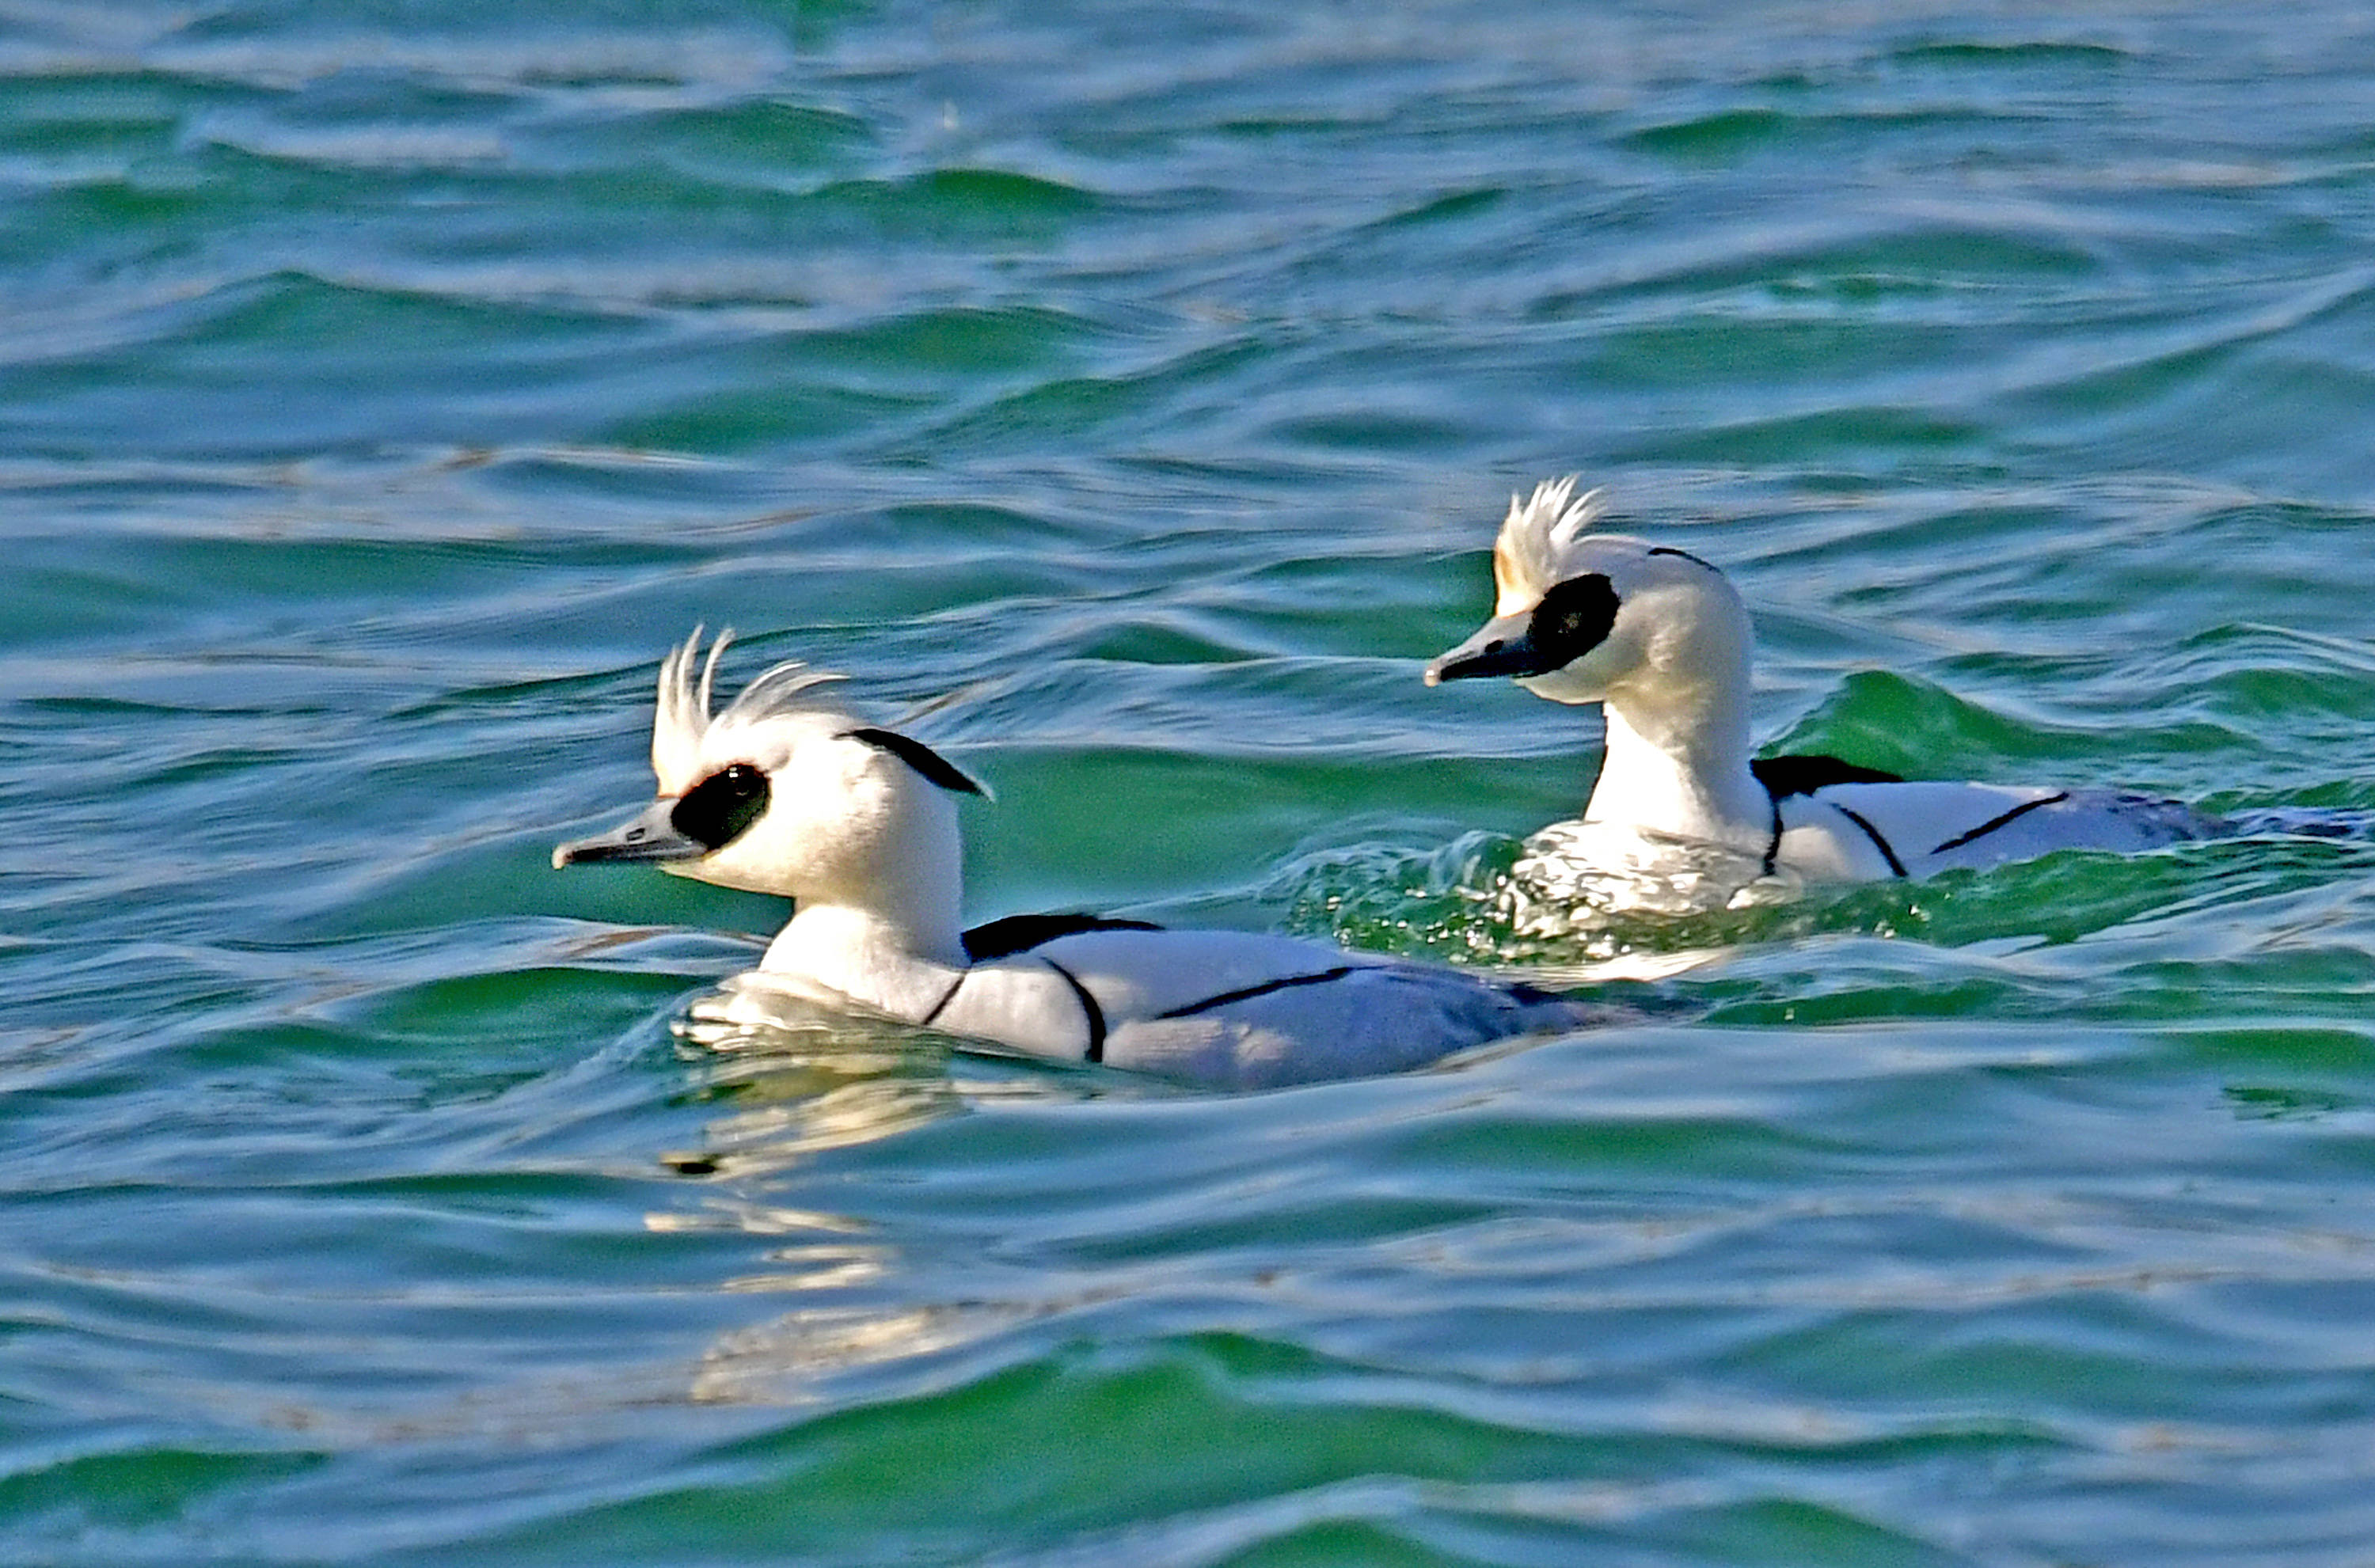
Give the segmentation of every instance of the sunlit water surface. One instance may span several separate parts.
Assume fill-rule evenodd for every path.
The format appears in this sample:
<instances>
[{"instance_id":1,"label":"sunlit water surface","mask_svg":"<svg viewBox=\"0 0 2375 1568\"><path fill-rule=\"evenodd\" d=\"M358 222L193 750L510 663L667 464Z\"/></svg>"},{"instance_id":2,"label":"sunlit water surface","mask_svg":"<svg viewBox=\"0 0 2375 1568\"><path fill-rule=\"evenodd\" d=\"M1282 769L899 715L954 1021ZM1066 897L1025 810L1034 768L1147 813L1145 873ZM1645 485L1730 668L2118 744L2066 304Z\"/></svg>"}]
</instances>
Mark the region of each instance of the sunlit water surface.
<instances>
[{"instance_id":1,"label":"sunlit water surface","mask_svg":"<svg viewBox=\"0 0 2375 1568\"><path fill-rule=\"evenodd\" d=\"M1761 734L1919 775L2143 788L2224 812L2374 809L2375 34L2357 6L1681 6L360 4L223 5L0 5L0 1557L16 1563L2367 1563L2375 1537L2375 843L2267 835L1520 938L1500 893L1522 834L1580 803L1597 727L1513 689L1422 688L1419 668L1485 612L1489 532L1510 489L1569 469L1614 486L1626 521L1727 567L1757 611ZM838 1020L696 1043L670 1024L783 917L777 905L632 870L550 871L549 847L643 800L652 666L698 620L746 634L735 677L793 655L854 671L857 697L987 777L998 801L967 808L974 914L1093 906L1589 978L1643 1021L1395 1078L1241 1097L951 1054L944 1040Z\"/></svg>"}]
</instances>

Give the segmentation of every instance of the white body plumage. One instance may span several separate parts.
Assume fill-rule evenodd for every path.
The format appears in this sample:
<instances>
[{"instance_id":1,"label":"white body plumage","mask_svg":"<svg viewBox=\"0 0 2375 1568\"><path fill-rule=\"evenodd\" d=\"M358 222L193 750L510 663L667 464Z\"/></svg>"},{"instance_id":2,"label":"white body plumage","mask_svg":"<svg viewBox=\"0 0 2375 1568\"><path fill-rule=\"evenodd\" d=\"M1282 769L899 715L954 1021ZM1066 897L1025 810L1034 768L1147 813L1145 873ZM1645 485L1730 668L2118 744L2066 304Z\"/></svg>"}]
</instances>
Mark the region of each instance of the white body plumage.
<instances>
[{"instance_id":1,"label":"white body plumage","mask_svg":"<svg viewBox=\"0 0 2375 1568\"><path fill-rule=\"evenodd\" d=\"M652 750L659 799L616 831L558 847L554 861L647 860L680 875L795 899L796 913L736 993L736 1008L762 1008L772 988L1037 1055L1117 1066L1227 1087L1258 1087L1407 1068L1489 1040L1589 1023L1603 1012L1524 986L1269 934L1162 931L1140 923L1070 915L1014 917L963 930L957 798L981 786L923 744L819 702L813 690L830 678L791 664L768 669L713 719L710 692L723 637L702 661L699 632L663 662Z\"/></svg>"},{"instance_id":2,"label":"white body plumage","mask_svg":"<svg viewBox=\"0 0 2375 1568\"><path fill-rule=\"evenodd\" d=\"M1554 701L1602 704L1607 734L1605 759L1580 820L1552 825L1530 841L1518 873L1536 882L1600 883L1602 903L1670 907L1719 903L1761 876L1836 882L1926 875L1949 868L1984 867L2074 846L2132 852L2210 834L2220 825L2180 804L2114 792L1905 780L1827 757L1754 758L1749 720L1751 621L1739 595L1720 570L1685 551L1594 529L1601 492L1575 495L1572 478L1545 482L1513 502L1495 544L1495 614L1480 631L1428 666L1427 683L1502 674Z\"/></svg>"}]
</instances>

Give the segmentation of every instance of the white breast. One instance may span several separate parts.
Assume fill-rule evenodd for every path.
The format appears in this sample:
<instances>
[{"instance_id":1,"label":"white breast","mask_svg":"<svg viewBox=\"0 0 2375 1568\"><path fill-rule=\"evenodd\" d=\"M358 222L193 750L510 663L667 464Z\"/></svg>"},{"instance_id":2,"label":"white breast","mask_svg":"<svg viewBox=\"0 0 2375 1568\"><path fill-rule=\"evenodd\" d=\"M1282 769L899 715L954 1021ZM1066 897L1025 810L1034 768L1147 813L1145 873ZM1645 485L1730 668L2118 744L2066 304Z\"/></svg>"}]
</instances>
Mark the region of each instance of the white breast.
<instances>
[{"instance_id":1,"label":"white breast","mask_svg":"<svg viewBox=\"0 0 2375 1568\"><path fill-rule=\"evenodd\" d=\"M1551 823L1527 838L1510 873L1510 919L1519 934L1531 937L1565 937L1595 924L1601 916L1618 912L1681 915L1724 907L1768 875L1760 849L1744 851L1705 841L1642 831L1628 823L1572 819Z\"/></svg>"}]
</instances>

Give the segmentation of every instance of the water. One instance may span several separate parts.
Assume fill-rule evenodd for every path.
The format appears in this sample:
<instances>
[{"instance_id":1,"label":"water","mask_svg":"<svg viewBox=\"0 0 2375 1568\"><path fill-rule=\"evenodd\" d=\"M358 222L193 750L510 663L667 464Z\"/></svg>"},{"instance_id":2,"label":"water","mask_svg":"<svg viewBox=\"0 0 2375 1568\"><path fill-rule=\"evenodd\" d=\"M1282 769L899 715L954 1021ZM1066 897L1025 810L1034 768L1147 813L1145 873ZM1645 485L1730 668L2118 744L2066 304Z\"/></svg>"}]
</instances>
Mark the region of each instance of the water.
<instances>
[{"instance_id":1,"label":"water","mask_svg":"<svg viewBox=\"0 0 2375 1568\"><path fill-rule=\"evenodd\" d=\"M1519 941L1488 898L1522 833L1578 804L1596 730L1512 689L1422 689L1417 672L1486 607L1485 547L1507 490L1570 469L1615 487L1626 519L1732 571L1758 615L1762 734L1911 773L2146 788L2224 812L2375 810L2368 525L2375 501L2375 34L2355 7L1377 6L48 5L0 6L0 1557L25 1563L2364 1563L2375 1548L2375 843L2259 836ZM1402 1077L1242 1098L951 1055L941 1041L846 1022L701 1048L668 1025L782 918L772 903L625 870L550 871L549 849L641 800L653 666L698 620L833 666L998 790L968 816L972 912L1089 906L1593 973L1646 1021Z\"/></svg>"}]
</instances>

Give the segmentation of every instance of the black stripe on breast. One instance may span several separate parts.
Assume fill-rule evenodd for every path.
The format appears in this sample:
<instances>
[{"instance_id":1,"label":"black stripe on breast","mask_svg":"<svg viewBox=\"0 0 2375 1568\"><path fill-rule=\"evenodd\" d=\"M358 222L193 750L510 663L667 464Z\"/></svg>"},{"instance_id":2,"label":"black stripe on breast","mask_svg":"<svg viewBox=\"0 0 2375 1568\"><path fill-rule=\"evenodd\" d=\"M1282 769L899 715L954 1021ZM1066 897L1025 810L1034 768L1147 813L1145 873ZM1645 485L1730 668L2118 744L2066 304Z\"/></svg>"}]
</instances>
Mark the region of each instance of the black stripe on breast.
<instances>
[{"instance_id":1,"label":"black stripe on breast","mask_svg":"<svg viewBox=\"0 0 2375 1568\"><path fill-rule=\"evenodd\" d=\"M960 971L948 989L919 1021L920 1027L928 1027L941 1015L954 999L968 975L970 971Z\"/></svg>"},{"instance_id":2,"label":"black stripe on breast","mask_svg":"<svg viewBox=\"0 0 2375 1568\"><path fill-rule=\"evenodd\" d=\"M1684 549L1668 546L1660 546L1649 548L1646 553L1649 556L1669 556L1683 559L1711 572L1716 572L1720 575L1719 570L1710 563Z\"/></svg>"},{"instance_id":3,"label":"black stripe on breast","mask_svg":"<svg viewBox=\"0 0 2375 1568\"><path fill-rule=\"evenodd\" d=\"M1851 809L1835 803L1826 802L1861 830L1884 856L1893 874L1899 878L1908 875L1905 867L1886 839L1863 817Z\"/></svg>"},{"instance_id":4,"label":"black stripe on breast","mask_svg":"<svg viewBox=\"0 0 2375 1568\"><path fill-rule=\"evenodd\" d=\"M1087 1028L1087 1040L1084 1059L1091 1063L1103 1063L1108 1030L1107 1021L1097 1000L1074 973L1055 961L1042 957L1040 961L1046 963L1072 990L1082 1009Z\"/></svg>"},{"instance_id":5,"label":"black stripe on breast","mask_svg":"<svg viewBox=\"0 0 2375 1568\"><path fill-rule=\"evenodd\" d=\"M2069 794L2065 791L2024 803L1969 831L1940 843L1930 854L1936 855L1965 845L1998 830L2030 812L2069 799Z\"/></svg>"},{"instance_id":6,"label":"black stripe on breast","mask_svg":"<svg viewBox=\"0 0 2375 1568\"><path fill-rule=\"evenodd\" d=\"M1905 783L1899 775L1853 763L1827 754L1800 754L1751 759L1748 766L1758 783L1766 789L1772 807L1772 833L1762 861L1764 875L1774 875L1784 831L1780 802L1794 796L1812 796L1819 790L1837 784ZM1891 850L1862 819L1849 811L1848 815L1868 834L1873 836L1899 875L1905 875Z\"/></svg>"},{"instance_id":7,"label":"black stripe on breast","mask_svg":"<svg viewBox=\"0 0 2375 1568\"><path fill-rule=\"evenodd\" d=\"M1226 992L1163 1012L1155 1017L1167 1020L1191 1016L1281 990L1326 983L1344 977L1370 965L1345 965L1313 973L1287 977Z\"/></svg>"}]
</instances>

